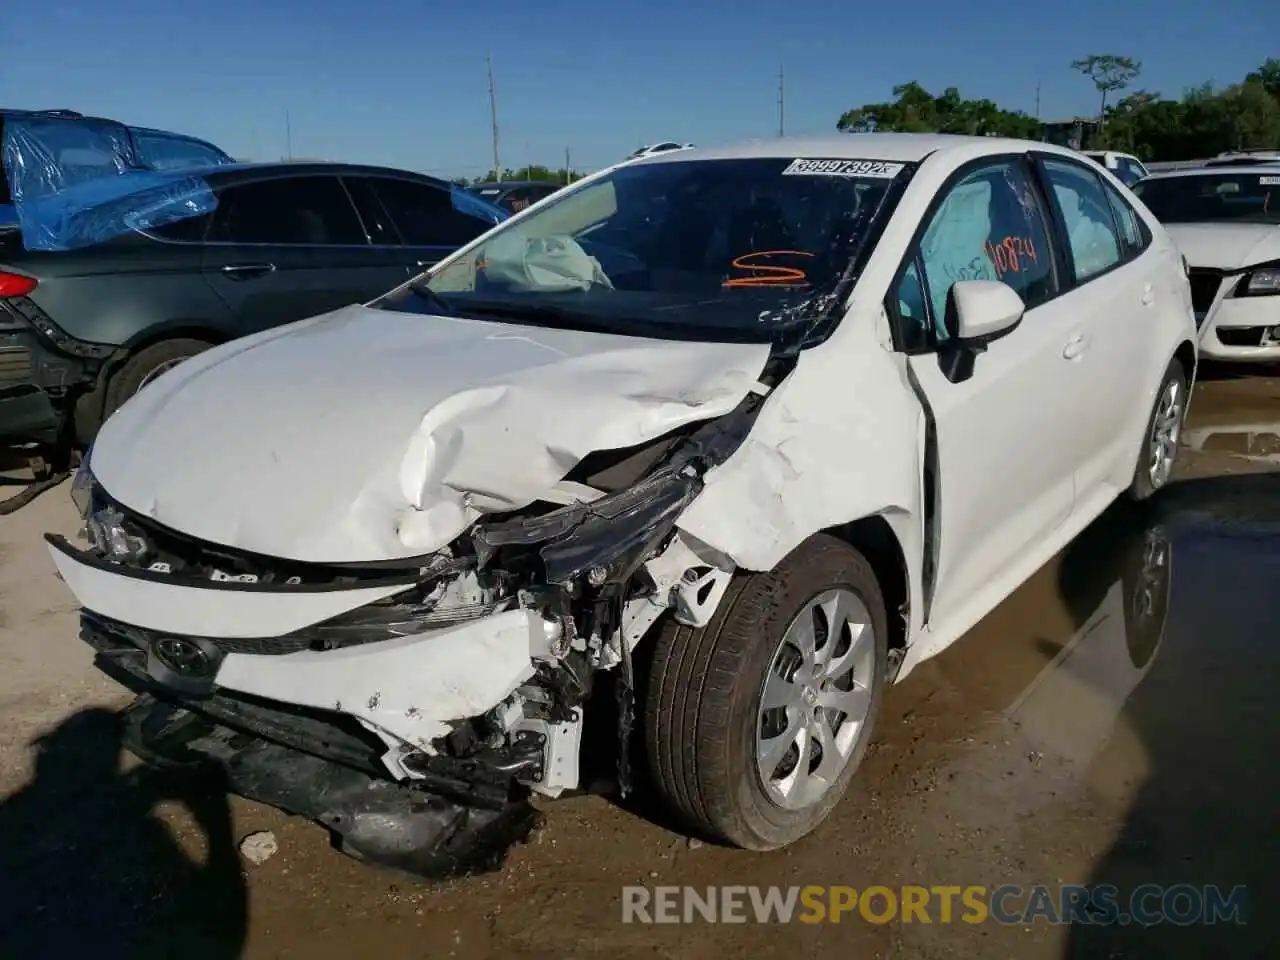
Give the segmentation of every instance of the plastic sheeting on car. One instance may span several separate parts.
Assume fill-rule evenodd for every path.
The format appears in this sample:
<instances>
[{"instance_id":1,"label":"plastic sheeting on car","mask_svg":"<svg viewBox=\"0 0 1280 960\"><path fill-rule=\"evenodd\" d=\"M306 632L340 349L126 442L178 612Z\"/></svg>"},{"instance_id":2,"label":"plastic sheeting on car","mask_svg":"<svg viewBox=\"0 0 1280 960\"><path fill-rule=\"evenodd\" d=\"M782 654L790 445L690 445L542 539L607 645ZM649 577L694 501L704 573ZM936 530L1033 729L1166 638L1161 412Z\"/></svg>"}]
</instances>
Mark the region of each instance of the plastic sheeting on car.
<instances>
[{"instance_id":1,"label":"plastic sheeting on car","mask_svg":"<svg viewBox=\"0 0 1280 960\"><path fill-rule=\"evenodd\" d=\"M169 223L211 212L217 205L216 195L202 178L149 171L139 165L128 142L127 130L120 124L42 117L7 120L0 152L24 246L27 250L62 251L95 245L136 230L153 229Z\"/></svg>"},{"instance_id":2,"label":"plastic sheeting on car","mask_svg":"<svg viewBox=\"0 0 1280 960\"><path fill-rule=\"evenodd\" d=\"M454 187L451 191L453 206L457 211L484 219L496 224L501 222L509 217L510 213L503 208L482 199L458 187Z\"/></svg>"}]
</instances>

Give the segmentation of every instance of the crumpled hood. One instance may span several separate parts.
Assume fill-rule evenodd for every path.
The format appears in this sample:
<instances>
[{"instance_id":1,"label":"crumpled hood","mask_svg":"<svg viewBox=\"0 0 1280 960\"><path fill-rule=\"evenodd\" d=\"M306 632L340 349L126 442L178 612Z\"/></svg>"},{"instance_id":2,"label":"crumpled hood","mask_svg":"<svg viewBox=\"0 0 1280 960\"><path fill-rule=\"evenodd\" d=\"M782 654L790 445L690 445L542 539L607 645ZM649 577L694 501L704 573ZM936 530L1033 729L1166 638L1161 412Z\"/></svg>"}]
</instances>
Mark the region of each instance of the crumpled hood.
<instances>
[{"instance_id":1,"label":"crumpled hood","mask_svg":"<svg viewBox=\"0 0 1280 960\"><path fill-rule=\"evenodd\" d=\"M1209 268L1223 270L1237 270L1280 258L1280 226L1256 223L1193 223L1189 224L1170 224L1165 227L1181 253L1192 267Z\"/></svg>"},{"instance_id":2,"label":"crumpled hood","mask_svg":"<svg viewBox=\"0 0 1280 960\"><path fill-rule=\"evenodd\" d=\"M414 556L437 550L465 531L479 515L522 507L543 496L589 452L630 446L732 410L754 385L768 357L768 345L675 342L403 313L353 306L211 349L160 377L120 408L103 426L91 452L90 467L107 493L123 505L192 537L265 555L314 562L363 562Z\"/></svg>"}]
</instances>

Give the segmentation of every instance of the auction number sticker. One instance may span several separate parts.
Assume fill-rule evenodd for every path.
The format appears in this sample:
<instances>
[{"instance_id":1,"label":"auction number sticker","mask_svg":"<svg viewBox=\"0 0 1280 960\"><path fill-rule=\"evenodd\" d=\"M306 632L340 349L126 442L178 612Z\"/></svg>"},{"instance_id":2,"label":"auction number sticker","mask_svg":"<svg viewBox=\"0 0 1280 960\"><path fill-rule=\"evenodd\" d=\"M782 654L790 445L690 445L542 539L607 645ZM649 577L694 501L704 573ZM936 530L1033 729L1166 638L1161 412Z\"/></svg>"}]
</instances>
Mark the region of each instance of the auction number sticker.
<instances>
[{"instance_id":1,"label":"auction number sticker","mask_svg":"<svg viewBox=\"0 0 1280 960\"><path fill-rule=\"evenodd\" d=\"M1260 185L1269 186L1273 186L1280 185L1280 176L1260 176L1259 181Z\"/></svg>"},{"instance_id":2,"label":"auction number sticker","mask_svg":"<svg viewBox=\"0 0 1280 960\"><path fill-rule=\"evenodd\" d=\"M796 158L782 171L782 175L796 175L876 178L891 179L898 176L905 164L870 160L826 159L808 159Z\"/></svg>"}]
</instances>

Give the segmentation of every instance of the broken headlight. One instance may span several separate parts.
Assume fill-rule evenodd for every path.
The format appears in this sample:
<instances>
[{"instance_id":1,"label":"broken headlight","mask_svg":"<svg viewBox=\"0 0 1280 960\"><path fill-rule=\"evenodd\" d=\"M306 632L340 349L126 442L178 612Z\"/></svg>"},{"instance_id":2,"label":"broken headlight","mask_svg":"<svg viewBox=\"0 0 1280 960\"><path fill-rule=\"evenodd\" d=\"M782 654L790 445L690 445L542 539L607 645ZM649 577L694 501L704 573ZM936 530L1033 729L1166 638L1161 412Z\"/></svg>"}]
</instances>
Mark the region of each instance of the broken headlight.
<instances>
[{"instance_id":1,"label":"broken headlight","mask_svg":"<svg viewBox=\"0 0 1280 960\"><path fill-rule=\"evenodd\" d=\"M87 521L94 510L103 505L96 489L96 483L89 466L89 456L90 450L86 450L80 464L73 477L71 487L71 498L77 509L82 520Z\"/></svg>"},{"instance_id":2,"label":"broken headlight","mask_svg":"<svg viewBox=\"0 0 1280 960\"><path fill-rule=\"evenodd\" d=\"M148 554L148 544L140 534L127 526L124 515L113 507L108 506L90 513L85 522L85 534L94 552L114 562L141 562Z\"/></svg>"},{"instance_id":3,"label":"broken headlight","mask_svg":"<svg viewBox=\"0 0 1280 960\"><path fill-rule=\"evenodd\" d=\"M482 563L501 548L539 545L548 583L568 584L583 576L593 588L624 578L635 564L669 533L673 525L701 488L697 472L688 466L663 469L625 490L591 502L572 505L537 517L479 526L472 532L472 543Z\"/></svg>"}]
</instances>

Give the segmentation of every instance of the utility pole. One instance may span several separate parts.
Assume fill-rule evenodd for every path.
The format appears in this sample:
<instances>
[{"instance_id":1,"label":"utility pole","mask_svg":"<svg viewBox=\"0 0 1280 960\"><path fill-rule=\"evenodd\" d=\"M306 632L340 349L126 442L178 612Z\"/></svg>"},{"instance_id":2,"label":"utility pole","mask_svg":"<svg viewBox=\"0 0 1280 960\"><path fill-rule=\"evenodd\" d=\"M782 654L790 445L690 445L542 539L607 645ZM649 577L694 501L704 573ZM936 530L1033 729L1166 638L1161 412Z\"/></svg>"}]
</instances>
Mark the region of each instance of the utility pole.
<instances>
[{"instance_id":1,"label":"utility pole","mask_svg":"<svg viewBox=\"0 0 1280 960\"><path fill-rule=\"evenodd\" d=\"M1040 108L1040 100L1041 86L1040 82L1037 82L1035 96L1035 118L1039 121L1041 117Z\"/></svg>"},{"instance_id":2,"label":"utility pole","mask_svg":"<svg viewBox=\"0 0 1280 960\"><path fill-rule=\"evenodd\" d=\"M565 177L566 185L572 182L572 174L570 149L567 145L565 148Z\"/></svg>"},{"instance_id":3,"label":"utility pole","mask_svg":"<svg viewBox=\"0 0 1280 960\"><path fill-rule=\"evenodd\" d=\"M496 180L501 181L502 177L502 170L499 157L499 139L496 106L496 101L491 52L486 59L488 72L489 92L491 111L492 138L494 171Z\"/></svg>"},{"instance_id":4,"label":"utility pole","mask_svg":"<svg viewBox=\"0 0 1280 960\"><path fill-rule=\"evenodd\" d=\"M785 136L785 102L784 71L782 66L780 65L778 77L779 84L778 91L778 98L779 138Z\"/></svg>"},{"instance_id":5,"label":"utility pole","mask_svg":"<svg viewBox=\"0 0 1280 960\"><path fill-rule=\"evenodd\" d=\"M286 141L286 160L292 160L293 156L292 146L290 113L287 107L285 113Z\"/></svg>"}]
</instances>

